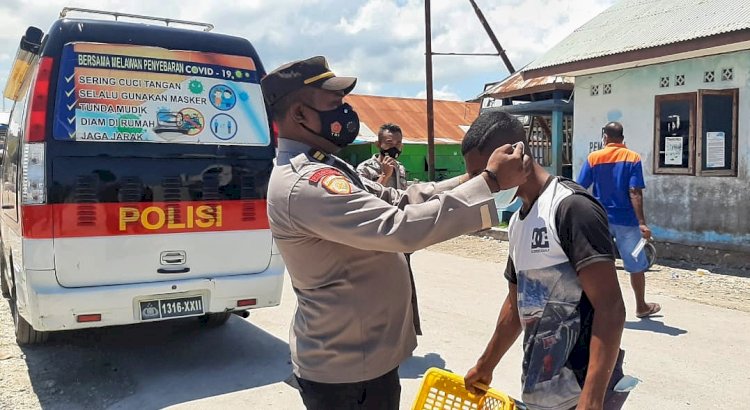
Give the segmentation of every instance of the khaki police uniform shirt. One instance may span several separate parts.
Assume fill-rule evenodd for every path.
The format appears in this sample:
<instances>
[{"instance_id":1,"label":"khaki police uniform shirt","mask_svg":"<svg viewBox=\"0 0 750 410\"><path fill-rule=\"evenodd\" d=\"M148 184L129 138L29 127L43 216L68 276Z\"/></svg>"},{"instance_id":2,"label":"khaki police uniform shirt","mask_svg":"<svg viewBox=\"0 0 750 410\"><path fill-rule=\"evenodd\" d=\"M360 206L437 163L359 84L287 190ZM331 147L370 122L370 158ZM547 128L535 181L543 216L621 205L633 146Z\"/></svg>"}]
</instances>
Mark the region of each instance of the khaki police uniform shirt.
<instances>
[{"instance_id":1,"label":"khaki police uniform shirt","mask_svg":"<svg viewBox=\"0 0 750 410\"><path fill-rule=\"evenodd\" d=\"M378 158L380 154L376 154L371 158L364 161L357 166L357 172L364 178L373 181L377 181L382 173L382 167ZM401 189L405 189L407 185L406 171L403 165L397 161L398 165L398 169L395 169L392 175L383 185L392 188Z\"/></svg>"},{"instance_id":2,"label":"khaki police uniform shirt","mask_svg":"<svg viewBox=\"0 0 750 410\"><path fill-rule=\"evenodd\" d=\"M497 223L497 214L490 189L482 178L475 178L459 186L457 178L437 183L414 184L404 191L387 188L373 182L359 180L355 170L333 156L314 153L305 144L281 138L276 163L270 179L268 193L268 214L273 237L286 264L298 302L290 334L290 346L295 374L304 379L325 383L352 383L376 378L397 367L417 347L410 303L411 289L408 268L403 253L412 252L459 235L490 227ZM460 281L465 273L457 272L456 280Z\"/></svg>"}]
</instances>

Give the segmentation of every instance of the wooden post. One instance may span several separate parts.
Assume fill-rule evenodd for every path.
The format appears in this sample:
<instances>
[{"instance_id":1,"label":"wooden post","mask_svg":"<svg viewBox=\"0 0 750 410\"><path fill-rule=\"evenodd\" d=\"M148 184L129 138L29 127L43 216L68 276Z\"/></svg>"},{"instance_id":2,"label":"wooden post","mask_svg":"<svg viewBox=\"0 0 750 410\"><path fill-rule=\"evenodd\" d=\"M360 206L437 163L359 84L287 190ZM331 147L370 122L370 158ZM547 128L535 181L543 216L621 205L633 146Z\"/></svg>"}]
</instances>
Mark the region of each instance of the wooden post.
<instances>
[{"instance_id":1,"label":"wooden post","mask_svg":"<svg viewBox=\"0 0 750 410\"><path fill-rule=\"evenodd\" d=\"M428 175L429 181L435 181L435 157L434 134L434 112L433 89L432 59L431 38L431 21L430 0L425 0L425 37L426 51L425 55L426 59L426 96L427 128L428 155L427 159L428 167Z\"/></svg>"},{"instance_id":2,"label":"wooden post","mask_svg":"<svg viewBox=\"0 0 750 410\"><path fill-rule=\"evenodd\" d=\"M555 175L562 175L562 153L564 140L563 135L563 112L559 109L554 110L552 113L552 136L551 140L552 146L552 158L551 165ZM561 91L555 91L553 95L554 102L562 99Z\"/></svg>"},{"instance_id":3,"label":"wooden post","mask_svg":"<svg viewBox=\"0 0 750 410\"><path fill-rule=\"evenodd\" d=\"M536 160L536 154L539 146L533 144L532 141L533 130L535 125L535 121L537 117L533 115L530 115L529 124L526 137L527 144L528 146L526 148L531 155L534 160Z\"/></svg>"}]
</instances>

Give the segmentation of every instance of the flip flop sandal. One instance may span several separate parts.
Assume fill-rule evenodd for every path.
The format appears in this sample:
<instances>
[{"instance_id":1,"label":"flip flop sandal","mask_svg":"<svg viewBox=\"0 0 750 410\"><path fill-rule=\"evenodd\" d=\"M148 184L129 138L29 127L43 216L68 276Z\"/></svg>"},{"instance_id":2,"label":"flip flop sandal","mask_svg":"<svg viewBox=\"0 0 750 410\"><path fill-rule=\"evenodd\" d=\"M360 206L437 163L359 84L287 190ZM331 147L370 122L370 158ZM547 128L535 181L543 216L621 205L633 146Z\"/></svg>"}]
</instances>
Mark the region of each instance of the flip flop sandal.
<instances>
[{"instance_id":1,"label":"flip flop sandal","mask_svg":"<svg viewBox=\"0 0 750 410\"><path fill-rule=\"evenodd\" d=\"M637 313L636 316L638 318L645 318L653 315L661 311L661 306L657 303L651 303L650 305L649 303L650 309L650 310L646 312L642 313Z\"/></svg>"}]
</instances>

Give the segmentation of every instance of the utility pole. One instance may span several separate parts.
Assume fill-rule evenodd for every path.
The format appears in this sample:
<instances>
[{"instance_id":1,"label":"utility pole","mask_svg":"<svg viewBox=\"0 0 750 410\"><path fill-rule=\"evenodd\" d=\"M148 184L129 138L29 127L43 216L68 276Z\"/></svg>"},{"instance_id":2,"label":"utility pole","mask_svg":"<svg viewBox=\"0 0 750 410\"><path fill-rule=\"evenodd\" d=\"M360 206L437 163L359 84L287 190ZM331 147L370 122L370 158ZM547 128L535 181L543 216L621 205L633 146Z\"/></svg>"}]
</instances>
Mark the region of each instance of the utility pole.
<instances>
[{"instance_id":1,"label":"utility pole","mask_svg":"<svg viewBox=\"0 0 750 410\"><path fill-rule=\"evenodd\" d=\"M497 55L501 57L506 67L510 74L514 74L516 70L507 56L506 52L502 47L489 24L488 23L483 13L474 0L469 0L479 20L497 51ZM552 135L547 121L542 117L531 116L530 125L530 129L533 127L534 119L538 120L540 127L550 136ZM532 93L530 96L532 101L536 101Z\"/></svg>"},{"instance_id":2,"label":"utility pole","mask_svg":"<svg viewBox=\"0 0 750 410\"><path fill-rule=\"evenodd\" d=\"M425 37L426 51L425 55L426 59L426 91L427 131L428 153L427 159L428 167L428 181L435 181L435 157L434 134L434 111L433 88L432 58L431 37L431 17L430 0L425 0Z\"/></svg>"},{"instance_id":3,"label":"utility pole","mask_svg":"<svg viewBox=\"0 0 750 410\"><path fill-rule=\"evenodd\" d=\"M427 125L428 157L427 156L428 170L428 177L430 181L434 181L435 177L435 157L434 134L434 106L433 89L432 56L486 56L501 57L507 70L512 74L516 71L483 14L474 0L469 0L479 20L498 53L479 53L433 52L431 45L431 15L430 0L425 0L425 40L426 50L425 54L426 60L426 91Z\"/></svg>"},{"instance_id":4,"label":"utility pole","mask_svg":"<svg viewBox=\"0 0 750 410\"><path fill-rule=\"evenodd\" d=\"M506 54L505 50L502 47L489 24L484 16L482 12L474 0L469 0L480 22L484 28L487 34L497 51L499 56L501 57L506 67L510 74L512 74L516 71Z\"/></svg>"}]
</instances>

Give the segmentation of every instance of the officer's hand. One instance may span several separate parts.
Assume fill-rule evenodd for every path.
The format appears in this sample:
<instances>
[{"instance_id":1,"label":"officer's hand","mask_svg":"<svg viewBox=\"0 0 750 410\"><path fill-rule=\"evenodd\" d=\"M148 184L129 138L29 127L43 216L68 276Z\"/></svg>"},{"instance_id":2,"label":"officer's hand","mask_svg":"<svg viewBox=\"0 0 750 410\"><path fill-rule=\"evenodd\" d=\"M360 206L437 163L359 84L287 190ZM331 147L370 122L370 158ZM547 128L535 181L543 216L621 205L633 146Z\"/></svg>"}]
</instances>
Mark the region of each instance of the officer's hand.
<instances>
[{"instance_id":1,"label":"officer's hand","mask_svg":"<svg viewBox=\"0 0 750 410\"><path fill-rule=\"evenodd\" d=\"M484 390L476 388L474 384L480 383L485 386L489 386L492 380L493 369L487 368L480 363L479 363L471 369L469 371L465 376L464 380L466 389L473 394L478 395L484 394Z\"/></svg>"},{"instance_id":2,"label":"officer's hand","mask_svg":"<svg viewBox=\"0 0 750 410\"><path fill-rule=\"evenodd\" d=\"M508 189L525 183L532 168L532 163L531 159L528 155L524 155L524 143L516 143L514 148L509 144L504 145L496 149L489 158L486 169L492 172L497 176L497 187L501 190Z\"/></svg>"},{"instance_id":3,"label":"officer's hand","mask_svg":"<svg viewBox=\"0 0 750 410\"><path fill-rule=\"evenodd\" d=\"M396 160L393 157L381 155L380 160L382 174L383 174L385 178L390 178L392 175L395 169L398 164Z\"/></svg>"}]
</instances>

